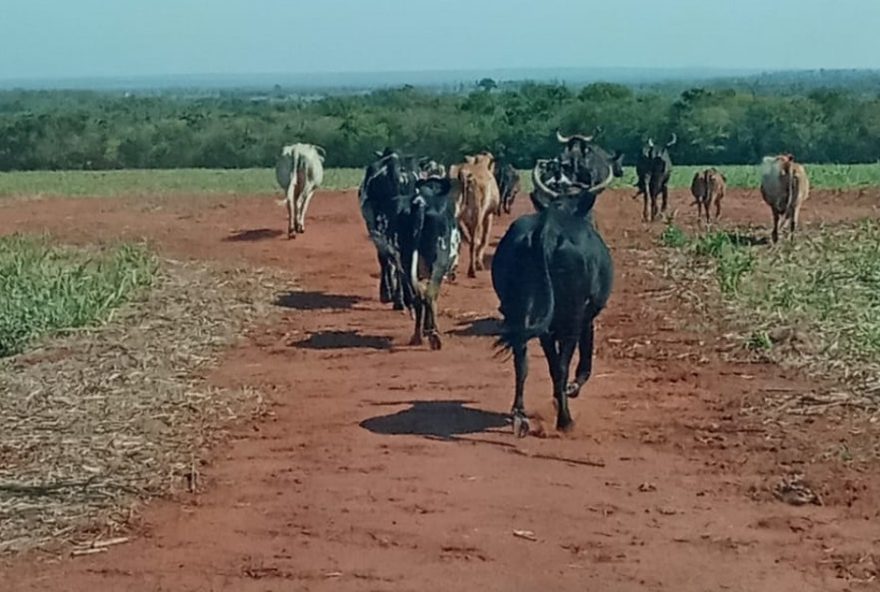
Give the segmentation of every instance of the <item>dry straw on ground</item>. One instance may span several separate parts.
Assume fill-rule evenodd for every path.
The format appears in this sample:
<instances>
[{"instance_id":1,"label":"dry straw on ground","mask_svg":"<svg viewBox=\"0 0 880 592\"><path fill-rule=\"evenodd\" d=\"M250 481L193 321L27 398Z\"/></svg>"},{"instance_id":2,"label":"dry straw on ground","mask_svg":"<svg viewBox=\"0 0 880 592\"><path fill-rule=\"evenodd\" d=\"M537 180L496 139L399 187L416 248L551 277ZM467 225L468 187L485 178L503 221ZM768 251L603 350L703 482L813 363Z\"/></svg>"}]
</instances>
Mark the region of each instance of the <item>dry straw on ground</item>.
<instances>
[{"instance_id":1,"label":"dry straw on ground","mask_svg":"<svg viewBox=\"0 0 880 592\"><path fill-rule=\"evenodd\" d=\"M230 392L211 387L197 377L216 360L221 349L234 341L253 320L269 313L273 295L283 281L269 272L214 269L205 265L163 261L154 289L141 302L123 308L103 327L47 341L41 349L0 362L0 553L38 548L57 548L90 532L92 537L112 537L125 523L138 500L194 485L199 460L228 423L258 414L262 404L259 393L248 391Z\"/></svg>"}]
</instances>

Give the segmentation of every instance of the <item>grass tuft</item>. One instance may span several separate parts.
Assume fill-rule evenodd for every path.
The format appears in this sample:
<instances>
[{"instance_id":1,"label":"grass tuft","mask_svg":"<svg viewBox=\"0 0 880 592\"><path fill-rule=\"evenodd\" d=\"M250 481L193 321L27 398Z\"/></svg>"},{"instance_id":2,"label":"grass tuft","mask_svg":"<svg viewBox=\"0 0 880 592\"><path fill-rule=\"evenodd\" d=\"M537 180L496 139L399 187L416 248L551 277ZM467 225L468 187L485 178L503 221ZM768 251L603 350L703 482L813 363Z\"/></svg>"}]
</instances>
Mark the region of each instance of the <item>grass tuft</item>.
<instances>
[{"instance_id":1,"label":"grass tuft","mask_svg":"<svg viewBox=\"0 0 880 592\"><path fill-rule=\"evenodd\" d=\"M0 357L18 354L35 339L58 331L83 327L105 319L112 309L125 302L135 290L149 284L155 269L154 259L143 247L124 245L107 252L96 254L74 249L52 246L46 241L31 237L12 235L0 239Z\"/></svg>"}]
</instances>

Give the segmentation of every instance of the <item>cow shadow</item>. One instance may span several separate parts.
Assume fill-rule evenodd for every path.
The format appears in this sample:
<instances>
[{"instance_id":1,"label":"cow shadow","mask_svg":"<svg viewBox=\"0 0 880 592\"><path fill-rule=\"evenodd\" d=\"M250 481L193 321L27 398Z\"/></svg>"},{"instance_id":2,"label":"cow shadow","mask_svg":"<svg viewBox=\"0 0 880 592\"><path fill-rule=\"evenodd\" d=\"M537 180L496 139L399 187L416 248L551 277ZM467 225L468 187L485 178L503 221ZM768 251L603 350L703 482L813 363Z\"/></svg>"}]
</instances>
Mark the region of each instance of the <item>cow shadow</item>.
<instances>
[{"instance_id":1,"label":"cow shadow","mask_svg":"<svg viewBox=\"0 0 880 592\"><path fill-rule=\"evenodd\" d=\"M340 309L351 309L356 304L364 299L360 297L351 295L329 294L323 292L313 291L291 291L277 296L274 304L277 306L290 309L312 311L317 310Z\"/></svg>"},{"instance_id":2,"label":"cow shadow","mask_svg":"<svg viewBox=\"0 0 880 592\"><path fill-rule=\"evenodd\" d=\"M361 349L390 350L392 345L391 338L383 336L364 335L352 330L346 331L330 330L311 334L307 339L293 343L293 347L320 350L357 348Z\"/></svg>"},{"instance_id":3,"label":"cow shadow","mask_svg":"<svg viewBox=\"0 0 880 592\"><path fill-rule=\"evenodd\" d=\"M501 324L501 320L491 317L485 317L466 323L461 324L455 329L449 332L453 335L467 337L475 337L496 336L500 334Z\"/></svg>"},{"instance_id":4,"label":"cow shadow","mask_svg":"<svg viewBox=\"0 0 880 592\"><path fill-rule=\"evenodd\" d=\"M509 425L509 415L477 409L464 406L474 401L448 400L430 400L428 401L407 401L409 408L393 414L374 417L362 421L359 425L370 432L385 435L414 435L449 440L461 435L482 433L495 428L502 428Z\"/></svg>"},{"instance_id":5,"label":"cow shadow","mask_svg":"<svg viewBox=\"0 0 880 592\"><path fill-rule=\"evenodd\" d=\"M222 239L225 242L254 242L262 240L266 240L276 238L284 233L280 230L276 229L261 228L257 229L246 230L234 233Z\"/></svg>"}]
</instances>

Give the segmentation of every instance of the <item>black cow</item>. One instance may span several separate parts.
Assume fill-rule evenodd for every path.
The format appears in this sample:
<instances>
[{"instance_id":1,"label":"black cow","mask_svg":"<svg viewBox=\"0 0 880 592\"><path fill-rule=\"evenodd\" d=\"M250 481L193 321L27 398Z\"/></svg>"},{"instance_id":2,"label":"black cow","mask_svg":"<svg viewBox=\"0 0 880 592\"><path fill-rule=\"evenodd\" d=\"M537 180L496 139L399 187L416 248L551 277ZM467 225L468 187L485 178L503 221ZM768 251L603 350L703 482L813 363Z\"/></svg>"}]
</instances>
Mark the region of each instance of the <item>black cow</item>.
<instances>
[{"instance_id":1,"label":"black cow","mask_svg":"<svg viewBox=\"0 0 880 592\"><path fill-rule=\"evenodd\" d=\"M557 411L557 429L568 430L573 423L568 406L568 399L577 397L591 375L594 344L594 320L606 306L612 290L613 266L609 250L593 224L591 214L597 194L581 186L575 186L569 192L559 193L544 185L537 166L532 174L537 190L530 195L538 213L522 216L512 224L498 245L492 264L492 282L500 301L500 311L504 318L500 336L496 345L513 353L515 372L515 397L513 405L513 428L517 437L525 437L529 428L524 409L524 386L527 375L527 342L534 338L539 339L549 365ZM574 381L569 383L570 365L576 346L580 352Z\"/></svg>"},{"instance_id":2,"label":"black cow","mask_svg":"<svg viewBox=\"0 0 880 592\"><path fill-rule=\"evenodd\" d=\"M519 174L515 167L510 163L502 165L496 163L495 177L500 191L500 209L509 214L512 209L513 203L521 187Z\"/></svg>"},{"instance_id":3,"label":"black cow","mask_svg":"<svg viewBox=\"0 0 880 592\"><path fill-rule=\"evenodd\" d=\"M380 281L379 296L382 303L393 302L394 310L402 310L411 306L411 294L407 293L408 284L400 277L399 249L395 232L397 211L396 198L400 195L414 197L418 174L397 151L386 147L385 151L377 152L378 159L366 167L365 174L359 193L360 208L370 237L376 247L380 268Z\"/></svg>"},{"instance_id":4,"label":"black cow","mask_svg":"<svg viewBox=\"0 0 880 592\"><path fill-rule=\"evenodd\" d=\"M455 213L454 180L434 176L417 181L415 197L402 196L398 197L397 233L402 271L408 281L413 297L412 303L415 314L415 326L410 345L421 345L423 337L427 337L433 350L441 349L442 344L436 323L437 309L437 300L443 279L451 272L457 261L461 239Z\"/></svg>"},{"instance_id":5,"label":"black cow","mask_svg":"<svg viewBox=\"0 0 880 592\"><path fill-rule=\"evenodd\" d=\"M672 162L668 151L677 141L677 136L673 133L670 141L664 147L657 147L650 137L647 144L642 150L636 164L637 179L636 184L638 191L633 198L643 195L643 220L648 222L648 203L650 199L650 221L654 221L658 217L657 197L662 195L662 204L659 212L665 213L668 205L668 183L672 169Z\"/></svg>"},{"instance_id":6,"label":"black cow","mask_svg":"<svg viewBox=\"0 0 880 592\"><path fill-rule=\"evenodd\" d=\"M560 158L567 176L574 181L589 187L594 187L593 192L597 194L604 190L615 177L623 177L623 154L619 150L611 154L593 142L594 137L601 131L599 127L593 135L587 136L581 135L563 136L557 130L557 140L564 145Z\"/></svg>"}]
</instances>

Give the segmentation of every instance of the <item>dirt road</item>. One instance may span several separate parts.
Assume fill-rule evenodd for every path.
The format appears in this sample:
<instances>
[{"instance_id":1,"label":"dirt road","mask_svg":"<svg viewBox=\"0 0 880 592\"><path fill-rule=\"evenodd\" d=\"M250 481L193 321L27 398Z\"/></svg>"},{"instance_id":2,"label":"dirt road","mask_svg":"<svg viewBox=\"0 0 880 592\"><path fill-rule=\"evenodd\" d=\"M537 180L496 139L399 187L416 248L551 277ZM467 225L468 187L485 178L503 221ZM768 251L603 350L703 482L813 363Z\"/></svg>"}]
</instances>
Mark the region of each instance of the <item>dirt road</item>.
<instances>
[{"instance_id":1,"label":"dirt road","mask_svg":"<svg viewBox=\"0 0 880 592\"><path fill-rule=\"evenodd\" d=\"M815 460L823 448L848 437L846 424L795 418L780 426L741 412L743 402L774 388L810 388L796 377L766 365L725 362L717 349L717 336L683 325L675 290L646 266L659 227L648 234L627 191L604 194L596 216L614 255L617 273L611 304L599 321L596 373L574 406L575 432L560 438L553 430L549 377L535 344L526 396L527 409L548 420L545 436L515 441L505 420L512 401L512 363L493 360L489 333L497 304L487 272L446 287L440 301L445 347L439 352L405 346L412 326L407 316L377 302L377 263L357 210L354 193L317 195L304 235L291 242L279 237L285 214L270 198L223 198L36 201L0 205L0 231L45 229L70 242L146 236L169 256L248 262L290 270L302 289L282 296L276 319L253 331L210 379L217 384L258 386L276 402L270 418L244 427L206 470L206 491L184 499L156 502L146 511L132 541L101 555L50 561L34 555L0 565L4 591L62 591L329 590L336 591L533 590L786 591L870 589L869 577L879 561L880 529L875 500L880 484L877 473L860 474L832 461ZM878 197L816 193L803 215L809 223L877 214ZM794 507L775 500L770 491L779 478L793 470L804 471L822 490L825 506ZM725 204L728 219L767 224L768 212L755 195L735 191ZM673 199L689 221L688 198L677 192ZM510 220L506 218L494 228L497 240ZM529 201L521 196L515 210L525 213Z\"/></svg>"}]
</instances>

